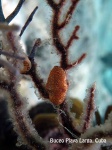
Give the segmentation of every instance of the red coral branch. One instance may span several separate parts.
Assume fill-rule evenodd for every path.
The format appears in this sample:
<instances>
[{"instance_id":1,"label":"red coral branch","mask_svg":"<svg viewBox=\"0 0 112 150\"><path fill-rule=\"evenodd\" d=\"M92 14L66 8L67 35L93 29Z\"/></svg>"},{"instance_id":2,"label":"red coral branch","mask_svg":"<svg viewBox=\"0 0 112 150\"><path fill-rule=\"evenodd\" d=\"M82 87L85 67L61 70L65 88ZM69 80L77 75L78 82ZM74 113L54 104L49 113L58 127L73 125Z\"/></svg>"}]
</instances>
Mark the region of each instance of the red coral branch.
<instances>
[{"instance_id":1,"label":"red coral branch","mask_svg":"<svg viewBox=\"0 0 112 150\"><path fill-rule=\"evenodd\" d=\"M55 10L57 9L57 4L52 0L46 0L49 5Z\"/></svg>"},{"instance_id":2,"label":"red coral branch","mask_svg":"<svg viewBox=\"0 0 112 150\"><path fill-rule=\"evenodd\" d=\"M66 14L64 21L60 24L58 25L58 29L62 29L63 28L68 24L69 24L70 21L72 17L74 11L76 7L78 2L80 1L78 0L72 0L71 6L70 7L67 13ZM63 6L62 3L63 5L65 1L63 2L61 2L61 6Z\"/></svg>"},{"instance_id":3,"label":"red coral branch","mask_svg":"<svg viewBox=\"0 0 112 150\"><path fill-rule=\"evenodd\" d=\"M39 91L42 97L45 98L49 98L48 92L47 92L44 84L43 81L39 76L37 72L37 65L34 60L35 52L38 48L41 43L41 40L39 39L37 39L33 47L30 56L29 54L29 58L31 62L31 68L29 72L26 74L30 75L35 85Z\"/></svg>"},{"instance_id":4,"label":"red coral branch","mask_svg":"<svg viewBox=\"0 0 112 150\"><path fill-rule=\"evenodd\" d=\"M53 8L53 12L52 25L52 31L51 29L52 33L53 43L56 49L60 54L61 55L60 66L65 70L69 69L74 66L74 63L72 64L69 63L68 58L68 50L74 39L78 39L78 36L76 34L79 28L79 26L76 26L74 31L73 32L72 36L71 36L66 45L66 47L62 42L62 40L59 35L60 31L61 30L65 27L66 21L68 17L70 14L72 17L73 12L76 7L77 4L79 0L72 1L71 7L69 9L67 13L66 18L60 26L59 23L59 19L61 14L62 8L63 5L65 1L64 0L62 1L58 4L56 5L52 0L52 4L50 0L47 0L48 4ZM83 55L86 56L86 54L84 54L80 57L82 58L80 62L84 59ZM70 20L70 18L68 19L69 20ZM69 21L67 22L69 23Z\"/></svg>"},{"instance_id":5,"label":"red coral branch","mask_svg":"<svg viewBox=\"0 0 112 150\"><path fill-rule=\"evenodd\" d=\"M72 35L69 40L66 46L66 50L67 48L68 50L71 45L74 39L78 39L80 38L76 35L78 30L79 30L80 27L78 26L76 26L72 34Z\"/></svg>"},{"instance_id":6,"label":"red coral branch","mask_svg":"<svg viewBox=\"0 0 112 150\"><path fill-rule=\"evenodd\" d=\"M84 123L80 123L83 124L82 127L82 133L83 133L90 127L92 118L93 116L93 114L95 110L94 96L95 90L95 84L90 88L89 93L89 95L85 102L85 106L82 118L83 122Z\"/></svg>"}]
</instances>

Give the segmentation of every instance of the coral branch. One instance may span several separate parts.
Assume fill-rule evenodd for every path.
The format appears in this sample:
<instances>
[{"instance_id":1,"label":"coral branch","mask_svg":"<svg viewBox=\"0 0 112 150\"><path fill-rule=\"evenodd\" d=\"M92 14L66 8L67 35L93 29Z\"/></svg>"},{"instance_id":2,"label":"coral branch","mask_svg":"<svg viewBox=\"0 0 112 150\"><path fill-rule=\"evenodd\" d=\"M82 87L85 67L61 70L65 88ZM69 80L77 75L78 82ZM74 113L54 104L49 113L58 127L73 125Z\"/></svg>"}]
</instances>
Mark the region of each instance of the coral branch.
<instances>
[{"instance_id":1,"label":"coral branch","mask_svg":"<svg viewBox=\"0 0 112 150\"><path fill-rule=\"evenodd\" d=\"M65 133L67 133L70 137L74 139L74 138L78 138L80 136L80 132L74 127L72 118L70 116L69 109L68 111L68 106L65 100L60 106L59 112L58 113L60 114L60 118L63 126L64 128Z\"/></svg>"},{"instance_id":2,"label":"coral branch","mask_svg":"<svg viewBox=\"0 0 112 150\"><path fill-rule=\"evenodd\" d=\"M19 36L21 37L25 30L28 26L32 20L34 15L36 12L38 8L38 7L37 5L30 15L27 20L21 31Z\"/></svg>"},{"instance_id":3,"label":"coral branch","mask_svg":"<svg viewBox=\"0 0 112 150\"><path fill-rule=\"evenodd\" d=\"M11 65L7 62L3 60L0 60L0 64L1 64L6 68L8 69L10 77L10 83L7 83L7 87L6 84L4 81L0 83L0 88L6 90L10 96L9 100L8 101L9 106L11 111L10 114L13 120L13 123L15 127L16 132L18 133L20 137L19 136L20 140L17 144L19 145L20 143L23 144L27 145L28 147L33 149L35 150L39 149L40 150L46 150L47 147L44 142L43 142L31 123L31 121L26 110L25 111L24 101L23 99L18 92L17 87L18 75L20 79L20 75L18 71ZM24 143L21 143L22 142Z\"/></svg>"},{"instance_id":4,"label":"coral branch","mask_svg":"<svg viewBox=\"0 0 112 150\"><path fill-rule=\"evenodd\" d=\"M27 74L28 75L30 75L35 85L38 89L40 93L43 98L49 98L48 92L46 91L45 86L43 83L43 82L42 78L41 80L38 74L37 73L37 68L36 70L37 66L37 65L34 60L35 52L37 48L38 48L41 43L41 40L39 39L37 39L33 47L30 56L29 54L29 58L31 62L31 68Z\"/></svg>"},{"instance_id":5,"label":"coral branch","mask_svg":"<svg viewBox=\"0 0 112 150\"><path fill-rule=\"evenodd\" d=\"M19 74L18 70L17 70L9 63L1 59L0 60L0 64L9 70L9 72L18 78L19 78Z\"/></svg>"},{"instance_id":6,"label":"coral branch","mask_svg":"<svg viewBox=\"0 0 112 150\"><path fill-rule=\"evenodd\" d=\"M13 33L15 32L10 31L8 32L7 32L6 36L8 41L11 46L12 50L14 53L18 53L21 52L21 48L20 50L19 46L22 47L20 46L19 37L18 37ZM22 51L22 53L23 53L23 52Z\"/></svg>"},{"instance_id":7,"label":"coral branch","mask_svg":"<svg viewBox=\"0 0 112 150\"><path fill-rule=\"evenodd\" d=\"M26 58L13 53L10 53L6 51L0 49L0 56L1 54L7 56L21 60L24 60Z\"/></svg>"},{"instance_id":8,"label":"coral branch","mask_svg":"<svg viewBox=\"0 0 112 150\"><path fill-rule=\"evenodd\" d=\"M70 21L74 11L79 1L80 0L72 0L71 6L70 7L67 13L66 14L64 21L60 24L58 25L58 29L61 29L65 27Z\"/></svg>"},{"instance_id":9,"label":"coral branch","mask_svg":"<svg viewBox=\"0 0 112 150\"><path fill-rule=\"evenodd\" d=\"M10 103L12 103L13 107L13 116L14 114L13 119L14 117L15 121L13 121L17 123L16 129L17 127L18 133L22 139L22 141L25 145L29 145L31 147L36 149L37 150L37 149L44 150L46 149L46 147L42 141L38 134L34 129L31 123L30 123L31 121L27 113L28 112L25 112L23 104L21 97L19 96L16 90L14 85L12 83L10 86L10 94L11 100L10 98Z\"/></svg>"},{"instance_id":10,"label":"coral branch","mask_svg":"<svg viewBox=\"0 0 112 150\"><path fill-rule=\"evenodd\" d=\"M2 4L1 0L0 1L0 23L3 22L5 22L5 19L2 8Z\"/></svg>"},{"instance_id":11,"label":"coral branch","mask_svg":"<svg viewBox=\"0 0 112 150\"><path fill-rule=\"evenodd\" d=\"M34 60L35 54L35 50L36 52L37 47L39 47L41 43L41 39L39 37L35 42L34 46L33 47L29 56L30 61L31 60Z\"/></svg>"},{"instance_id":12,"label":"coral branch","mask_svg":"<svg viewBox=\"0 0 112 150\"><path fill-rule=\"evenodd\" d=\"M68 65L66 69L66 70L78 65L79 64L81 63L86 56L86 53L82 54L78 59L78 60L73 63Z\"/></svg>"},{"instance_id":13,"label":"coral branch","mask_svg":"<svg viewBox=\"0 0 112 150\"><path fill-rule=\"evenodd\" d=\"M72 34L72 35L67 43L66 48L66 50L67 48L68 50L71 45L74 39L78 39L80 38L76 35L78 30L79 30L80 27L78 26L76 26Z\"/></svg>"},{"instance_id":14,"label":"coral branch","mask_svg":"<svg viewBox=\"0 0 112 150\"><path fill-rule=\"evenodd\" d=\"M59 5L58 3L59 8L63 6L66 0L60 0Z\"/></svg>"},{"instance_id":15,"label":"coral branch","mask_svg":"<svg viewBox=\"0 0 112 150\"><path fill-rule=\"evenodd\" d=\"M38 89L40 93L43 98L49 98L48 94L45 88L45 84L44 86L43 81L42 78L41 80L38 74L37 73L37 69L36 71L37 66L35 62L33 61L31 61L31 64L32 66L30 70L27 74L30 75L35 85Z\"/></svg>"},{"instance_id":16,"label":"coral branch","mask_svg":"<svg viewBox=\"0 0 112 150\"><path fill-rule=\"evenodd\" d=\"M95 110L94 98L95 88L95 84L90 88L89 92L89 96L88 94L86 101L85 99L85 105L82 117L81 128L81 132L83 133L90 127L93 114Z\"/></svg>"},{"instance_id":17,"label":"coral branch","mask_svg":"<svg viewBox=\"0 0 112 150\"><path fill-rule=\"evenodd\" d=\"M7 34L7 38L11 46L13 51L16 52L17 50L17 46L15 44L14 39L15 41L14 34L12 32L8 32Z\"/></svg>"},{"instance_id":18,"label":"coral branch","mask_svg":"<svg viewBox=\"0 0 112 150\"><path fill-rule=\"evenodd\" d=\"M25 1L26 0L20 0L17 6L13 12L6 18L6 22L9 23L11 22L18 13L20 10L22 6Z\"/></svg>"},{"instance_id":19,"label":"coral branch","mask_svg":"<svg viewBox=\"0 0 112 150\"><path fill-rule=\"evenodd\" d=\"M57 9L57 4L52 0L46 0L49 5L55 10Z\"/></svg>"},{"instance_id":20,"label":"coral branch","mask_svg":"<svg viewBox=\"0 0 112 150\"><path fill-rule=\"evenodd\" d=\"M76 26L74 31L73 31L72 35L68 41L66 45L66 47L62 42L62 40L59 35L60 29L62 30L63 29L65 25L62 25L61 29L59 26L59 22L60 14L61 13L63 4L65 1L63 0L61 3L60 1L61 7L59 7L53 11L52 27L52 33L53 43L56 49L60 54L61 55L60 66L65 70L69 69L75 65L76 64L71 65L68 60L68 50L74 39L78 39L78 37L76 34L77 30L78 32L79 26ZM73 1L72 2L73 6L72 4L67 14L68 17L71 12L71 16L73 12L73 11L75 8L79 0L75 0ZM85 58L85 54L83 54L78 61L79 63ZM52 7L52 4L48 4ZM49 0L47 0L49 3L50 3ZM76 60L75 64L77 62Z\"/></svg>"}]
</instances>

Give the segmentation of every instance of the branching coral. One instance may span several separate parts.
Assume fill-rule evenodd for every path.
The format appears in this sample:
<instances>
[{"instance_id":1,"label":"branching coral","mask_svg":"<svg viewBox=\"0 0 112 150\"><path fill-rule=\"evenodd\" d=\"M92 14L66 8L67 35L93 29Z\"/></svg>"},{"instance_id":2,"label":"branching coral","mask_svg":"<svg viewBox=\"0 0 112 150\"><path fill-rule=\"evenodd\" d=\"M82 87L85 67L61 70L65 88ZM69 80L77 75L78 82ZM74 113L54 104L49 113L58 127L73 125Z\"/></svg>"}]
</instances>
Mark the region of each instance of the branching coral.
<instances>
[{"instance_id":1,"label":"branching coral","mask_svg":"<svg viewBox=\"0 0 112 150\"><path fill-rule=\"evenodd\" d=\"M91 123L93 114L95 110L94 98L95 90L95 84L92 85L88 91L88 94L84 102L84 108L82 116L81 116L79 124L73 122L74 119L70 113L68 104L66 101L66 94L69 87L69 82L67 79L68 70L82 62L86 55L85 53L80 56L76 62L70 63L68 59L69 49L73 42L75 40L79 39L77 32L79 30L79 26L76 26L73 31L72 34L67 42L67 44L63 44L63 41L60 36L60 32L69 24L74 11L79 1L80 0L71 0L70 3L71 4L62 22L60 22L60 18L62 14L63 8L67 0L61 0L57 3L52 0L46 0L48 4L53 10L53 14L51 24L51 33L54 49L59 53L60 57L60 66L54 66L49 75L47 84L45 85L43 81L38 74L37 69L37 65L34 58L35 56L35 52L38 48L41 43L41 39L37 39L33 47L29 56L24 53L22 48L20 44L20 38L28 25L32 19L37 9L37 6L31 14L26 22L19 35L18 36L16 32L18 29L16 25L10 26L8 24L16 15L19 11L24 1L25 0L20 0L14 12L5 19L3 14L1 4L0 7L0 12L1 16L0 20L1 24L0 27L2 34L3 51L1 48L1 54L6 56L6 60L0 59L1 70L2 68L6 72L2 78L1 76L0 87L1 91L5 91L8 95L8 100L9 110L15 130L19 136L18 145L23 144L27 146L27 149L44 150L49 149L49 142L44 142L38 134L33 125L30 118L29 118L27 110L25 108L25 101L22 97L18 89L19 83L22 78L22 75L30 76L35 85L43 99L49 100L55 107L57 113L59 117L59 121L64 133L65 133L72 139L92 139L94 143L84 143L73 144L71 148L74 150L87 149L99 149L97 150L103 149L104 145L95 143L95 138L104 138L108 140L108 144L112 143L112 130L111 125L112 119L112 115L109 116L108 121L104 125L96 127L91 127Z\"/></svg>"}]
</instances>

